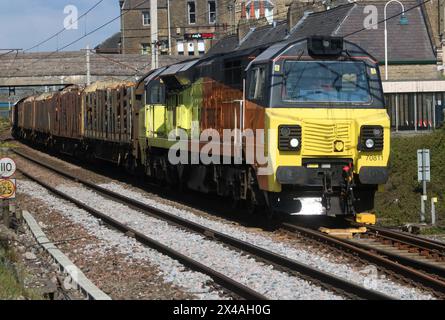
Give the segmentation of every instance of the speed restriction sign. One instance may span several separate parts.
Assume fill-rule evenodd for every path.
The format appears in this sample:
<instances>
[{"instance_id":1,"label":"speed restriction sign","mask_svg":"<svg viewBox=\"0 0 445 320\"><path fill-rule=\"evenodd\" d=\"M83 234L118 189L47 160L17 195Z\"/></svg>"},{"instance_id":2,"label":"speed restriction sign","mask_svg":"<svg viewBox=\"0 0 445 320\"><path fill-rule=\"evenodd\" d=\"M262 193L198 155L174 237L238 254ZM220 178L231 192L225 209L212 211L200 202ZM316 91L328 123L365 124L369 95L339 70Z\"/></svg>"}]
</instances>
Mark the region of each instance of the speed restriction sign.
<instances>
[{"instance_id":1,"label":"speed restriction sign","mask_svg":"<svg viewBox=\"0 0 445 320\"><path fill-rule=\"evenodd\" d=\"M16 164L14 160L10 158L6 157L0 159L0 178L8 178L12 176L15 173L16 169Z\"/></svg>"},{"instance_id":2,"label":"speed restriction sign","mask_svg":"<svg viewBox=\"0 0 445 320\"><path fill-rule=\"evenodd\" d=\"M11 199L15 198L16 192L16 180L14 179L0 179L0 199Z\"/></svg>"}]
</instances>

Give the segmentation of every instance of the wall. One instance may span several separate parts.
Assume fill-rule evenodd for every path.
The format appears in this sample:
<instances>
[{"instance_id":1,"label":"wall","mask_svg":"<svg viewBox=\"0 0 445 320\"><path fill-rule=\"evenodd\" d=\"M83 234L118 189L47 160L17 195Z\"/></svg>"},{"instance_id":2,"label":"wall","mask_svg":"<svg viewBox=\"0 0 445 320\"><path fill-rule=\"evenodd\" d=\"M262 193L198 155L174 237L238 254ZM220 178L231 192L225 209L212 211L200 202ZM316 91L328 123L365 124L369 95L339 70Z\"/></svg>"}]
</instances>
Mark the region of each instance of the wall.
<instances>
[{"instance_id":1,"label":"wall","mask_svg":"<svg viewBox=\"0 0 445 320\"><path fill-rule=\"evenodd\" d=\"M389 80L434 80L440 78L439 73L437 70L437 64L417 65L391 65L391 63L388 67L389 71ZM380 68L382 80L386 79L385 78L385 66L381 64Z\"/></svg>"},{"instance_id":2,"label":"wall","mask_svg":"<svg viewBox=\"0 0 445 320\"><path fill-rule=\"evenodd\" d=\"M178 54L177 49L177 43L186 41L184 55L188 55L187 44L192 43L194 49L193 54L198 56L198 40L185 40L184 34L212 33L215 38L220 38L226 34L230 34L233 29L234 7L230 8L227 4L229 0L216 0L217 8L217 19L216 23L209 23L209 19L208 0L195 0L196 6L196 23L189 23L188 18L188 8L187 4L188 0L170 0L170 17L171 21L170 26L172 46L172 54ZM123 47L123 53L141 53L141 44L144 43L150 44L150 26L143 26L142 19L142 12L149 9L137 9L129 11L122 17ZM158 36L159 40L164 42L167 46L161 48L161 54L168 54L168 13L167 6L158 5ZM209 49L211 44L211 39L203 39L206 51Z\"/></svg>"},{"instance_id":3,"label":"wall","mask_svg":"<svg viewBox=\"0 0 445 320\"><path fill-rule=\"evenodd\" d=\"M150 44L150 26L143 26L142 13L148 9L124 10L125 14L121 17L122 28L122 45L124 54L138 54L142 53L142 43ZM167 23L167 11L165 7L158 7L158 21L159 29L158 36L159 40L164 40L168 38Z\"/></svg>"},{"instance_id":4,"label":"wall","mask_svg":"<svg viewBox=\"0 0 445 320\"><path fill-rule=\"evenodd\" d=\"M214 35L213 40L220 39L227 35L235 33L238 26L248 28L254 25L263 24L265 22L252 20L242 16L243 8L243 4L250 5L250 0L216 0L217 10L217 20L215 24L210 24L208 14L208 0L195 0L196 4L196 24L190 24L188 20L187 0L170 0L170 7L172 47L171 54L178 54L178 43L184 42L184 55L188 55L187 45L192 44L194 49L193 54L198 56L198 40L188 40L184 38L184 34L210 33ZM128 12L122 17L123 53L141 53L141 43L150 43L150 26L143 26L142 21L142 13L145 9L136 9ZM159 1L158 10L158 17L159 29L158 38L167 42L168 38L168 25L166 1ZM261 0L268 1L273 5L273 14L274 20L286 20L288 13L288 9L293 0ZM212 39L204 39L205 51L209 49L212 43ZM311 5L313 1L301 1L305 5ZM164 54L168 54L168 50L164 50Z\"/></svg>"}]
</instances>

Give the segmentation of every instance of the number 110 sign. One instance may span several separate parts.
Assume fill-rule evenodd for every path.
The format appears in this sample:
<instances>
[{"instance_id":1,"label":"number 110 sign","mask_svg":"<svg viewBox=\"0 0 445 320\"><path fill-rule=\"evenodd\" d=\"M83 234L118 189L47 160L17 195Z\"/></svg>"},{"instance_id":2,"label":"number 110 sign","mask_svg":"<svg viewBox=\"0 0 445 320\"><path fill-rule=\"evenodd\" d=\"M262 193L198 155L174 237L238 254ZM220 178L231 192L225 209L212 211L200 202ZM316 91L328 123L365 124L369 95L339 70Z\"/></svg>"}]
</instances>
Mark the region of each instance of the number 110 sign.
<instances>
[{"instance_id":1,"label":"number 110 sign","mask_svg":"<svg viewBox=\"0 0 445 320\"><path fill-rule=\"evenodd\" d=\"M15 172L16 170L16 165L13 159L6 157L0 159L0 178L8 178L12 176Z\"/></svg>"},{"instance_id":2,"label":"number 110 sign","mask_svg":"<svg viewBox=\"0 0 445 320\"><path fill-rule=\"evenodd\" d=\"M16 165L13 159L5 157L0 159L0 199L10 199L15 198L16 190L16 179L8 179L13 176L16 170Z\"/></svg>"}]
</instances>

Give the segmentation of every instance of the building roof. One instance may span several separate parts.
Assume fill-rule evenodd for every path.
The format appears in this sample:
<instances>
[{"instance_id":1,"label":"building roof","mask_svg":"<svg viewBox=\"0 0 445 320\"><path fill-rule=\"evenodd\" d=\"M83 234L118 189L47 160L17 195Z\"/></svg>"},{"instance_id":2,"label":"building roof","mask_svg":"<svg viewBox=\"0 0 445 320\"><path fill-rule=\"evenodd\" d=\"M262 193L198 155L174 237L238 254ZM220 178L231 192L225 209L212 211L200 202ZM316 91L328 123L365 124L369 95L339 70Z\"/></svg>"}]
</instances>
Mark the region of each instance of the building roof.
<instances>
[{"instance_id":1,"label":"building roof","mask_svg":"<svg viewBox=\"0 0 445 320\"><path fill-rule=\"evenodd\" d=\"M86 67L85 52L80 51L70 52L65 51L52 53L45 52L33 53L8 54L0 57L0 86L29 85L27 84L39 85L40 83L49 84L57 83L76 84L83 80L82 76L86 75L87 65ZM136 74L141 75L147 72L151 69L151 59L149 55L131 54L113 54L91 53L90 60L91 76L95 78L123 78L134 77ZM191 58L187 56L177 56L159 55L159 66L170 65Z\"/></svg>"},{"instance_id":2,"label":"building roof","mask_svg":"<svg viewBox=\"0 0 445 320\"><path fill-rule=\"evenodd\" d=\"M107 39L97 46L95 48L96 51L103 53L120 53L121 45L121 32L118 32L113 35Z\"/></svg>"},{"instance_id":3,"label":"building roof","mask_svg":"<svg viewBox=\"0 0 445 320\"><path fill-rule=\"evenodd\" d=\"M291 33L288 40L295 40L306 37L314 35L332 35L339 26L345 19L348 15L355 4L345 4L326 11L311 13L306 15L292 28Z\"/></svg>"},{"instance_id":4,"label":"building roof","mask_svg":"<svg viewBox=\"0 0 445 320\"><path fill-rule=\"evenodd\" d=\"M277 40L284 39L288 33L288 25L286 21L277 22L276 25L268 25L260 27L254 30L241 44L238 49L241 50L276 42Z\"/></svg>"},{"instance_id":5,"label":"building roof","mask_svg":"<svg viewBox=\"0 0 445 320\"><path fill-rule=\"evenodd\" d=\"M226 37L215 43L210 49L207 54L208 55L219 54L233 51L237 48L239 43L238 36L236 35L230 35Z\"/></svg>"},{"instance_id":6,"label":"building roof","mask_svg":"<svg viewBox=\"0 0 445 320\"><path fill-rule=\"evenodd\" d=\"M150 7L150 1L138 0L125 0L122 7L123 10L129 10L134 9L138 10L149 9ZM158 8L163 8L167 7L167 3L166 0L158 0Z\"/></svg>"},{"instance_id":7,"label":"building roof","mask_svg":"<svg viewBox=\"0 0 445 320\"><path fill-rule=\"evenodd\" d=\"M408 25L400 25L398 16L387 21L388 39L388 62L397 61L401 62L406 61L436 61L435 53L421 8L418 7L405 13L408 20ZM384 48L385 48L384 37L384 23L377 25L377 29L367 29L353 35L346 37L349 41L355 42L373 55L380 61L385 61ZM360 2L355 4L344 21L334 33L334 35L345 36L355 31L363 28L363 21L369 14L364 14L365 5L376 5L378 12L378 21L384 20L384 10L385 2L378 2L368 1L366 2ZM401 12L401 7L395 3L387 6L387 16L388 18ZM417 5L417 1L405 0L403 3L406 10Z\"/></svg>"},{"instance_id":8,"label":"building roof","mask_svg":"<svg viewBox=\"0 0 445 320\"><path fill-rule=\"evenodd\" d=\"M378 24L376 29L364 29L364 22L369 17L369 13L364 13L365 6L375 5L379 14L376 21L382 21L384 16L383 12L385 3L380 1L361 1L361 2L342 5L326 11L305 14L299 22L288 31L287 23L281 21L275 25L268 25L254 29L246 35L242 41L238 43L238 37L230 36L221 40L209 51L208 55L224 53L256 47L284 40L292 41L314 35L344 36L345 39L357 44L380 61L384 61L384 23ZM398 16L387 21L388 37L388 60L395 62L427 62L431 63L436 60L434 48L420 7L407 11L408 25L400 25ZM401 12L399 5L393 4L387 7L387 18ZM418 4L415 0L404 0L405 11ZM354 35L347 36L358 30L362 30Z\"/></svg>"}]
</instances>

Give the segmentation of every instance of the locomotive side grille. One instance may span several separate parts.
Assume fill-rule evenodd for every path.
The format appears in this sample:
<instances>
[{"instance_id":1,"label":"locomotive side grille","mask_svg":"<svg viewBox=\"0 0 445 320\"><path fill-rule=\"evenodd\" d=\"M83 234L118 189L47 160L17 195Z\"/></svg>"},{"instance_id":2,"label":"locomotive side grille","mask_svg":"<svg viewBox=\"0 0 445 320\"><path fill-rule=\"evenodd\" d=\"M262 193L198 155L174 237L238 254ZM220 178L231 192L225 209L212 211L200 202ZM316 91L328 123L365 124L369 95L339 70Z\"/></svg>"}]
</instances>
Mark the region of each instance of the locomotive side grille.
<instances>
[{"instance_id":1,"label":"locomotive side grille","mask_svg":"<svg viewBox=\"0 0 445 320\"><path fill-rule=\"evenodd\" d=\"M334 153L334 145L336 141L340 141L344 143L344 148L343 152L348 152L351 150L350 123L304 123L303 130L303 152L306 154L312 154L321 155Z\"/></svg>"}]
</instances>

